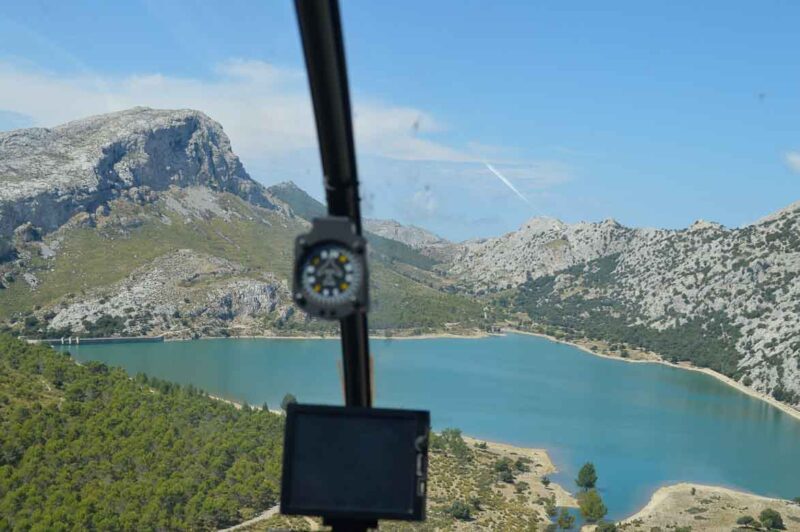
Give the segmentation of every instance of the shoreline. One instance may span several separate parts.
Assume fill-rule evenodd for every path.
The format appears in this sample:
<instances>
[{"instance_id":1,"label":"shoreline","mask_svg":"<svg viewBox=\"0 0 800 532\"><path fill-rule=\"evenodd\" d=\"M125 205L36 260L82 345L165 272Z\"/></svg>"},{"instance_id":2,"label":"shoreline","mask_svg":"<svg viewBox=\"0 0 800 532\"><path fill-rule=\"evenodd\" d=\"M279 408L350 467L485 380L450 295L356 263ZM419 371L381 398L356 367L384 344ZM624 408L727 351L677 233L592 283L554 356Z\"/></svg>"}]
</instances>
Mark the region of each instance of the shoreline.
<instances>
[{"instance_id":1,"label":"shoreline","mask_svg":"<svg viewBox=\"0 0 800 532\"><path fill-rule=\"evenodd\" d=\"M534 459L534 462L542 465L541 470L537 470L530 472L536 477L548 476L559 471L546 448L532 447L522 447L500 442L476 438L466 435L462 435L462 438L471 448L480 443L485 443L488 449L497 454L508 455L519 455ZM561 507L578 508L578 502L574 495L558 483L552 481L545 488L555 496L556 506Z\"/></svg>"},{"instance_id":2,"label":"shoreline","mask_svg":"<svg viewBox=\"0 0 800 532\"><path fill-rule=\"evenodd\" d=\"M588 354L606 359L629 363L658 364L678 369L696 372L708 375L748 396L762 401L780 410L784 413L800 421L800 410L796 409L789 405L780 402L768 395L748 387L724 375L709 368L702 368L686 364L676 364L659 358L650 360L632 359L609 355L597 352L586 346L577 343L556 338L549 335L514 329L503 329L504 333L519 334L540 337L555 342L572 346Z\"/></svg>"},{"instance_id":3,"label":"shoreline","mask_svg":"<svg viewBox=\"0 0 800 532\"><path fill-rule=\"evenodd\" d=\"M744 494L753 498L765 501L780 500L756 494L741 491L718 485L712 485L698 484L690 482L681 482L673 484L666 484L659 487L653 492L648 502L635 513L621 520L620 523L628 523L646 517L662 504L673 493L686 488L690 488L711 490L719 493L734 494Z\"/></svg>"},{"instance_id":4,"label":"shoreline","mask_svg":"<svg viewBox=\"0 0 800 532\"><path fill-rule=\"evenodd\" d=\"M669 498L680 492L694 487L698 490L707 490L716 496L720 494L731 497L746 498L750 502L757 501L786 504L793 509L797 504L785 499L770 497L723 486L697 484L685 482L662 485L653 491L648 502L635 513L618 522L629 523L643 516L652 517L666 505L670 504L675 505L674 501L670 502ZM768 400L759 396L757 392L747 389L742 385L725 376L708 369L675 364L661 360L642 360L630 359L598 353L586 346L555 338L544 334L512 329L503 329L502 334L488 333L478 336L458 336L450 334L440 334L402 337L406 339L420 339L424 337L443 338L486 338L492 336L503 336L509 334L520 334L540 337L550 341L570 345L590 355L632 363L657 363L676 368L705 373L755 398L764 400L796 418L800 418L800 412L792 412L788 405L774 405L774 399ZM558 472L546 448L521 447L510 444L480 439L464 435L464 440L471 444L484 441L493 450L511 454L525 454L536 455L545 468L540 473ZM552 483L551 493L555 494L559 506L575 507L575 500L573 495L557 483ZM209 398L231 405L238 409L242 409L245 404L213 394L208 394ZM269 412L276 415L284 415L283 410L269 408ZM249 405L253 410L263 410L260 405ZM281 337L267 336L256 338L281 339ZM307 338L288 337L292 339L305 339ZM337 339L335 336L326 339Z\"/></svg>"},{"instance_id":5,"label":"shoreline","mask_svg":"<svg viewBox=\"0 0 800 532\"><path fill-rule=\"evenodd\" d=\"M500 333L475 330L473 334L441 333L427 333L419 335L370 335L369 339L382 340L468 339L480 339L509 334L518 334L538 337L554 342L572 346L586 353L597 357L629 363L641 363L658 364L679 369L703 373L751 397L762 401L776 408L800 422L800 410L776 400L771 396L748 387L724 375L709 368L700 368L687 363L674 363L664 360L654 353L648 352L654 358L650 359L638 359L626 358L604 354L594 350L590 347L582 344L557 338L546 334L510 328L502 328ZM340 340L338 335L254 335L228 336L205 336L198 338L170 338L163 334L155 338L160 338L164 342L178 342L196 340L235 339L287 340ZM87 342L86 345L99 345L103 342ZM120 342L108 342L111 343L124 343L124 339Z\"/></svg>"},{"instance_id":6,"label":"shoreline","mask_svg":"<svg viewBox=\"0 0 800 532\"><path fill-rule=\"evenodd\" d=\"M301 335L247 335L225 336L204 336L197 338L172 338L164 337L164 342L177 342L199 340L226 339L248 339L273 340L340 340L339 335L318 335L305 334ZM414 340L437 339L476 339L487 338L493 336L502 336L502 333L488 333L476 330L475 334L435 333L427 333L419 335L369 335L369 339L382 340Z\"/></svg>"},{"instance_id":7,"label":"shoreline","mask_svg":"<svg viewBox=\"0 0 800 532\"><path fill-rule=\"evenodd\" d=\"M787 510L793 511L796 506L800 516L800 507L795 503L787 499L772 497L721 485L709 485L683 481L675 483L662 485L655 489L646 503L629 516L613 521L623 525L633 525L645 523L664 525L672 522L673 515L684 514L688 508L695 508L698 501L701 505L710 500L732 500L738 506L745 505L749 506L758 505L755 514L763 507L779 508L786 515ZM547 448L521 446L474 437L464 434L461 438L472 448L483 442L489 451L499 456L523 456L532 459L538 466L527 474L532 476L526 480L533 481L559 472ZM556 482L551 482L548 486L544 486L543 491L555 497L555 506L577 509L579 505L575 495ZM243 407L242 403L211 394L207 397L232 405L239 410ZM247 522L251 524L265 519L275 514L276 506ZM268 409L271 414L284 416L283 410ZM237 530L246 524L241 523L231 529ZM691 501L680 499L681 495L686 498L691 494ZM250 406L259 411L261 406ZM719 516L714 520L722 520Z\"/></svg>"},{"instance_id":8,"label":"shoreline","mask_svg":"<svg viewBox=\"0 0 800 532\"><path fill-rule=\"evenodd\" d=\"M785 519L799 520L800 506L790 500L765 496L724 486L708 485L691 482L681 482L662 486L655 490L646 504L635 513L619 521L621 525L643 526L645 530L654 527L665 527L669 525L696 525L695 517L686 509L701 506L700 513L710 520L714 530L726 530L735 525L736 517L747 514L756 516L766 507L779 510ZM676 518L683 522L676 524Z\"/></svg>"}]
</instances>

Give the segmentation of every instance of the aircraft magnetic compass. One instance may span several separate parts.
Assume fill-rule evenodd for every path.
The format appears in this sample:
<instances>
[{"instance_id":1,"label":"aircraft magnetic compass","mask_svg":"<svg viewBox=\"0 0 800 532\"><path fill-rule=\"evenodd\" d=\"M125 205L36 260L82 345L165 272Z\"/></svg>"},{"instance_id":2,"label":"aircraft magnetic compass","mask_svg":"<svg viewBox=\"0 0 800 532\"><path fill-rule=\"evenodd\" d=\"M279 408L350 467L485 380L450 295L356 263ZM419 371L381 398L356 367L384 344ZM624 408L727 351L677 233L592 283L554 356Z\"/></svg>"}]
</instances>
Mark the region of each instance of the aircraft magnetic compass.
<instances>
[{"instance_id":1,"label":"aircraft magnetic compass","mask_svg":"<svg viewBox=\"0 0 800 532\"><path fill-rule=\"evenodd\" d=\"M352 223L346 218L340 217L316 218L310 233L298 237L295 249L294 298L298 305L311 315L327 319L340 319L360 309L365 311L368 302L367 291L367 271L364 256L366 252L366 241L355 233Z\"/></svg>"}]
</instances>

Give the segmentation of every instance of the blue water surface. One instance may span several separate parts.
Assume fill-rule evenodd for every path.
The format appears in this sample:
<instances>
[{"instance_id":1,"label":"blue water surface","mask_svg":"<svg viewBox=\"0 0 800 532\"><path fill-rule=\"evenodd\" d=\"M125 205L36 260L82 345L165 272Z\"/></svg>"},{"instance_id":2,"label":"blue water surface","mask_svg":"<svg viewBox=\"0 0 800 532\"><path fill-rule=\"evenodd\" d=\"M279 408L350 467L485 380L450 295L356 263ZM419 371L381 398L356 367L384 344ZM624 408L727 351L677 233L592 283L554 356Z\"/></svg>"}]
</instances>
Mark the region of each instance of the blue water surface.
<instances>
[{"instance_id":1,"label":"blue water surface","mask_svg":"<svg viewBox=\"0 0 800 532\"><path fill-rule=\"evenodd\" d=\"M620 519L636 511L660 485L683 481L722 485L770 496L789 498L800 496L800 422L768 404L748 396L704 374L653 364L635 364L592 356L571 346L524 334L473 339L372 340L377 406L430 409L434 428L458 427L471 436L523 446L547 448L560 471L553 479L574 492L575 473L585 461L593 461L599 473L599 488L609 509L609 518ZM301 402L342 404L340 342L333 340L224 339L142 344L117 344L70 346L69 351L80 361L95 360L165 379L196 386L221 397L277 408L284 394L291 391Z\"/></svg>"}]
</instances>

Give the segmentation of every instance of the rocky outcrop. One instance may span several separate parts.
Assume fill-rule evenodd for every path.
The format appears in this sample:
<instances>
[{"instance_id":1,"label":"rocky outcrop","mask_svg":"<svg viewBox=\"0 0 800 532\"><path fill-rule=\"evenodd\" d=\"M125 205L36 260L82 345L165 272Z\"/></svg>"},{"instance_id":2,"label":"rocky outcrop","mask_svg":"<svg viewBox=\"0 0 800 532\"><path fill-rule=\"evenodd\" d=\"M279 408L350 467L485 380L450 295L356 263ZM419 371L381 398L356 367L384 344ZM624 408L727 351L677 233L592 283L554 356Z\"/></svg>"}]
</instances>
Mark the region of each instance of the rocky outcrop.
<instances>
[{"instance_id":1,"label":"rocky outcrop","mask_svg":"<svg viewBox=\"0 0 800 532\"><path fill-rule=\"evenodd\" d=\"M413 225L404 225L394 220L367 219L365 222L365 229L370 232L379 236L404 243L410 247L416 249L420 249L432 246L445 245L450 243L448 241L429 231Z\"/></svg>"},{"instance_id":2,"label":"rocky outcrop","mask_svg":"<svg viewBox=\"0 0 800 532\"><path fill-rule=\"evenodd\" d=\"M466 242L459 246L452 261L451 273L478 288L503 288L515 286L527 280L556 272L578 264L621 251L628 245L635 232L622 226L612 219L599 223L586 223L568 224L552 218L539 217L529 220L517 231L495 238Z\"/></svg>"},{"instance_id":3,"label":"rocky outcrop","mask_svg":"<svg viewBox=\"0 0 800 532\"><path fill-rule=\"evenodd\" d=\"M238 263L185 249L159 257L133 272L125 279L111 286L99 288L81 299L64 299L54 310L44 310L40 312L45 320L49 319L49 330L57 334L103 335L102 327L107 326L116 334L133 335L169 334L175 336L191 336L239 326L246 329L253 325L251 332L261 334L264 329L264 321L285 322L293 317L290 294L287 283L270 274L260 274L256 278L248 277L248 271Z\"/></svg>"},{"instance_id":4,"label":"rocky outcrop","mask_svg":"<svg viewBox=\"0 0 800 532\"><path fill-rule=\"evenodd\" d=\"M46 233L55 230L77 214L103 212L108 201L122 196L136 202L154 201L158 192L173 186L183 187L198 185L234 194L262 207L274 207L263 187L251 179L234 153L222 126L199 111L136 108L130 110L78 120L51 129L35 128L0 133L0 256L7 256L13 249L13 233L18 228L28 223Z\"/></svg>"}]
</instances>

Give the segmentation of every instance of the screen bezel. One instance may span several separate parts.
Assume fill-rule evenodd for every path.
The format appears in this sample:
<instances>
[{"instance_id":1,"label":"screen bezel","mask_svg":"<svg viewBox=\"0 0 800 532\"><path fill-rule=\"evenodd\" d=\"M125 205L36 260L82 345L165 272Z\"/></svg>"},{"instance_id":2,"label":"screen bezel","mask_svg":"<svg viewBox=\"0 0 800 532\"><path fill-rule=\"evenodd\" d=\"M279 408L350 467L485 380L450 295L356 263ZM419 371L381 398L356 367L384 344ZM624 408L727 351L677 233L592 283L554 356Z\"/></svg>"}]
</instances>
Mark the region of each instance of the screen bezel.
<instances>
[{"instance_id":1,"label":"screen bezel","mask_svg":"<svg viewBox=\"0 0 800 532\"><path fill-rule=\"evenodd\" d=\"M328 518L340 518L366 520L384 519L417 521L425 519L425 504L427 488L427 467L428 447L427 440L430 424L429 411L351 407L299 404L294 403L287 406L283 459L283 470L281 482L281 498L280 505L281 513L287 515L305 515L322 516ZM412 512L341 511L335 508L321 508L297 507L290 497L290 483L292 479L297 417L305 414L311 414L315 416L338 417L391 420L411 420L416 422L416 436L424 438L424 445L414 454L415 462L407 464L409 468L417 469L420 455L422 462L422 476L417 476L413 490ZM416 487L422 481L425 486L421 495ZM409 489L408 485L403 487L404 490Z\"/></svg>"}]
</instances>

